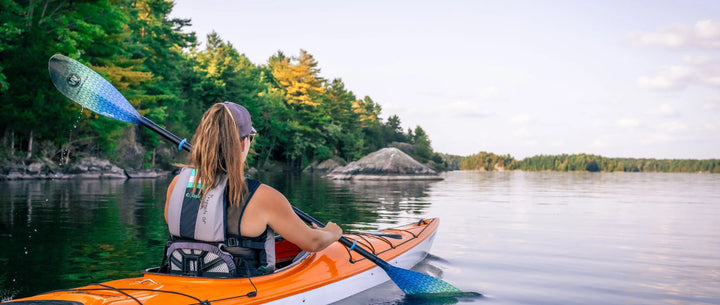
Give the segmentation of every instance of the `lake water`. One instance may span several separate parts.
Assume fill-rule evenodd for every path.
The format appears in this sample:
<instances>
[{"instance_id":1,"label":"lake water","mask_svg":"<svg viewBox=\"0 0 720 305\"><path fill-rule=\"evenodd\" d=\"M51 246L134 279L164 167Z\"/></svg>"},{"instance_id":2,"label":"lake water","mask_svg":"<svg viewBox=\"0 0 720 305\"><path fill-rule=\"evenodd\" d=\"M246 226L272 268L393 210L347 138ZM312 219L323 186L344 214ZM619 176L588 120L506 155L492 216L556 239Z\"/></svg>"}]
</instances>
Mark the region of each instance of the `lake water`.
<instances>
[{"instance_id":1,"label":"lake water","mask_svg":"<svg viewBox=\"0 0 720 305\"><path fill-rule=\"evenodd\" d=\"M428 217L441 217L440 230L430 254L415 270L439 277L465 291L483 293L481 297L417 299L404 297L398 288L389 283L344 300L344 304L720 304L720 174L507 172L477 172L457 171L443 174L444 180L431 182L356 182L327 180L317 176L299 174L265 175L258 178L282 191L296 206L322 221L337 221L346 231L383 228ZM90 180L48 181L0 181L0 297L4 300L123 277L138 276L141 269L159 264L167 232L162 213L168 179L131 180L124 181Z\"/></svg>"}]
</instances>

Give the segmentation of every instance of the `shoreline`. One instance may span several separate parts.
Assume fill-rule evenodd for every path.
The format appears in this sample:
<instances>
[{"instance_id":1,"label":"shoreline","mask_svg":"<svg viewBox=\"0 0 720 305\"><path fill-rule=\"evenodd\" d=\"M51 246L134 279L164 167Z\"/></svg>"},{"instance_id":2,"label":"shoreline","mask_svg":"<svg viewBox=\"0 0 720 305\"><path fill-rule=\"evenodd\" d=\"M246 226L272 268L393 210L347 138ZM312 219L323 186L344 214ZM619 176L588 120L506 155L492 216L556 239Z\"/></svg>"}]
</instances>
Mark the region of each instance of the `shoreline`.
<instances>
[{"instance_id":1,"label":"shoreline","mask_svg":"<svg viewBox=\"0 0 720 305\"><path fill-rule=\"evenodd\" d=\"M49 172L45 173L32 173L13 171L6 174L4 173L0 173L0 181L27 180L59 180L82 179L114 179L118 180L123 179L142 179L166 177L171 175L173 171L167 170L133 170L125 169L122 173L112 172L93 172L71 173L53 173Z\"/></svg>"},{"instance_id":2,"label":"shoreline","mask_svg":"<svg viewBox=\"0 0 720 305\"><path fill-rule=\"evenodd\" d=\"M122 168L114 164L107 160L94 157L88 157L73 163L67 164L59 164L47 158L40 158L25 160L6 161L4 164L0 165L0 181L9 180L57 180L80 179L115 179L154 178L166 176L171 174L172 170L154 169L142 169Z\"/></svg>"}]
</instances>

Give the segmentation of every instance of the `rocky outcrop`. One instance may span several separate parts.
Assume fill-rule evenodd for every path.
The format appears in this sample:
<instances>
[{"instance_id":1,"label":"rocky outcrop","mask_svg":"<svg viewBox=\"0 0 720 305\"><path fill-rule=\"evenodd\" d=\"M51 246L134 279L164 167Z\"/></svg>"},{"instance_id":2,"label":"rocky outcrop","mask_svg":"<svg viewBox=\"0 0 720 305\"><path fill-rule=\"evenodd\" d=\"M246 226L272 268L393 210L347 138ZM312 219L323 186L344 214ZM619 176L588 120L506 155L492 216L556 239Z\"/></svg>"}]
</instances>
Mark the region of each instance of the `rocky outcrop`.
<instances>
[{"instance_id":1,"label":"rocky outcrop","mask_svg":"<svg viewBox=\"0 0 720 305\"><path fill-rule=\"evenodd\" d=\"M340 160L331 158L323 161L322 162L318 161L313 162L303 170L304 172L317 173L326 173L330 172L339 167L343 166Z\"/></svg>"},{"instance_id":2,"label":"rocky outcrop","mask_svg":"<svg viewBox=\"0 0 720 305\"><path fill-rule=\"evenodd\" d=\"M347 180L351 179L356 180L443 180L436 171L422 164L397 148L384 148L368 155L360 160L350 163L343 167L336 168L328 174L328 177L335 179Z\"/></svg>"},{"instance_id":3,"label":"rocky outcrop","mask_svg":"<svg viewBox=\"0 0 720 305\"><path fill-rule=\"evenodd\" d=\"M90 178L119 179L126 179L127 177L122 169L106 160L93 157L82 158L81 162L71 164L69 172L79 178Z\"/></svg>"},{"instance_id":4,"label":"rocky outcrop","mask_svg":"<svg viewBox=\"0 0 720 305\"><path fill-rule=\"evenodd\" d=\"M139 170L131 169L125 169L124 171L125 175L129 178L156 178L170 175L172 171L167 171L148 169Z\"/></svg>"},{"instance_id":5,"label":"rocky outcrop","mask_svg":"<svg viewBox=\"0 0 720 305\"><path fill-rule=\"evenodd\" d=\"M9 162L0 167L0 180L7 179L7 180L24 179L62 179L68 177L62 170L61 166L57 164L53 161L47 158L40 158L38 159L33 159L26 162L18 163Z\"/></svg>"},{"instance_id":6,"label":"rocky outcrop","mask_svg":"<svg viewBox=\"0 0 720 305\"><path fill-rule=\"evenodd\" d=\"M73 178L88 179L116 179L139 178L152 178L170 175L170 171L154 170L125 170L107 160L91 157L86 157L79 161L66 165L62 165L46 158L34 159L27 161L8 162L0 166L0 180L16 180L21 179L25 180L36 179L69 179Z\"/></svg>"}]
</instances>

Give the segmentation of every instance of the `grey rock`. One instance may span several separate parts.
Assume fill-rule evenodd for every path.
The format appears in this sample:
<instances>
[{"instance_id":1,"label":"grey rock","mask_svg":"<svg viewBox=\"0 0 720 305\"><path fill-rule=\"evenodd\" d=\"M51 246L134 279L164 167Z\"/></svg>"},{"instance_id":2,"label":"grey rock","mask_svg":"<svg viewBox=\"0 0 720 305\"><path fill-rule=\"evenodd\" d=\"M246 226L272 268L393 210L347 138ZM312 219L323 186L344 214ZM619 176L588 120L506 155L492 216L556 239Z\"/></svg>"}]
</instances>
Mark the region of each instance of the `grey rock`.
<instances>
[{"instance_id":1,"label":"grey rock","mask_svg":"<svg viewBox=\"0 0 720 305\"><path fill-rule=\"evenodd\" d=\"M397 148L390 147L381 149L343 167L339 167L331 171L327 176L334 179L348 180L350 179L357 180L443 180L436 171L422 164Z\"/></svg>"},{"instance_id":2,"label":"grey rock","mask_svg":"<svg viewBox=\"0 0 720 305\"><path fill-rule=\"evenodd\" d=\"M320 162L316 161L312 163L303 170L305 172L310 172L325 173L330 172L335 169L343 165L338 160L330 158Z\"/></svg>"}]
</instances>

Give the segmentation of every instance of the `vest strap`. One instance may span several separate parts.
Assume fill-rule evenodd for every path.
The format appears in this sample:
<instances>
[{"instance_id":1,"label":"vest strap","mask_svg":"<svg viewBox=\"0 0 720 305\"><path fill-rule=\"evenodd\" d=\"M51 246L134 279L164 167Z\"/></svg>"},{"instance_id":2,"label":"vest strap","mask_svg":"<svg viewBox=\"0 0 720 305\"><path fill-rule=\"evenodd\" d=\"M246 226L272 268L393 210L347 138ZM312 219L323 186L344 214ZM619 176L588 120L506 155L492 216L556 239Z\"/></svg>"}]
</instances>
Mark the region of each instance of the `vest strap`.
<instances>
[{"instance_id":1,"label":"vest strap","mask_svg":"<svg viewBox=\"0 0 720 305\"><path fill-rule=\"evenodd\" d=\"M238 247L254 249L265 249L265 241L261 242L247 239L239 239L235 237L231 237L226 240L226 246L231 247Z\"/></svg>"}]
</instances>

